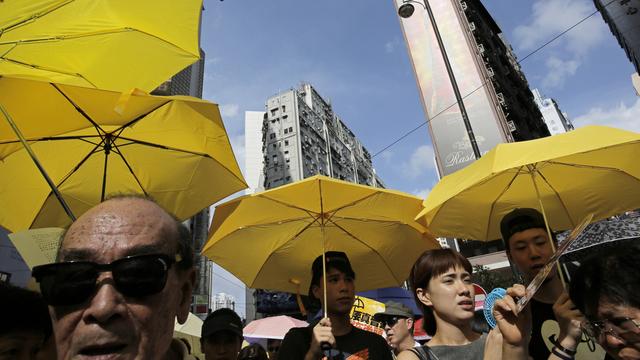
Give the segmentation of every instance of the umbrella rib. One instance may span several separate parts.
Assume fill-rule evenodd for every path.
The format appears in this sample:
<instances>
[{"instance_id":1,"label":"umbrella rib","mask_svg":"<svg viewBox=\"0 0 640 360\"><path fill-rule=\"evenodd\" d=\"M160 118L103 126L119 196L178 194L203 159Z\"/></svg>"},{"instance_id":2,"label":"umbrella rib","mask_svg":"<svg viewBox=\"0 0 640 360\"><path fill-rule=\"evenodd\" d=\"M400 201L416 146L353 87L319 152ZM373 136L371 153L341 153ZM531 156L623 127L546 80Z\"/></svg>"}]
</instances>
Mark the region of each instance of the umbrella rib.
<instances>
[{"instance_id":1,"label":"umbrella rib","mask_svg":"<svg viewBox=\"0 0 640 360\"><path fill-rule=\"evenodd\" d=\"M78 112L88 121L92 124L98 133L99 137L103 137L106 132L78 105L70 98L55 84L51 83L52 86L71 104L76 110Z\"/></svg>"},{"instance_id":2,"label":"umbrella rib","mask_svg":"<svg viewBox=\"0 0 640 360\"><path fill-rule=\"evenodd\" d=\"M225 169L237 180L241 183L246 184L244 180L236 174L230 170L219 161L208 154L170 147L145 141L132 139L125 137L118 137L118 140L126 140L132 142L124 145L127 146L132 144L132 143L154 147L166 150L170 150L182 153L190 154L208 158L218 163Z\"/></svg>"},{"instance_id":3,"label":"umbrella rib","mask_svg":"<svg viewBox=\"0 0 640 360\"><path fill-rule=\"evenodd\" d=\"M63 183L81 167L92 155L98 152L99 152L99 148L102 143L98 144L72 169L69 172L59 183L57 186L59 187L64 184Z\"/></svg>"},{"instance_id":4,"label":"umbrella rib","mask_svg":"<svg viewBox=\"0 0 640 360\"><path fill-rule=\"evenodd\" d=\"M567 166L572 167L591 169L596 170L611 171L621 173L634 179L635 180L640 180L636 177L628 173L627 172L617 168L608 167L604 166L597 166L581 164L576 164L566 163L554 161L545 161L550 164Z\"/></svg>"},{"instance_id":5,"label":"umbrella rib","mask_svg":"<svg viewBox=\"0 0 640 360\"><path fill-rule=\"evenodd\" d=\"M37 20L37 19L57 10L76 0L64 0L52 5L47 9L31 16L25 19L21 19L12 24L0 29L0 36L3 34L15 29L21 26Z\"/></svg>"},{"instance_id":6,"label":"umbrella rib","mask_svg":"<svg viewBox=\"0 0 640 360\"><path fill-rule=\"evenodd\" d=\"M126 159L120 151L118 147L114 141L113 146L113 152L114 152L119 155L126 166L142 191L147 198L149 195L134 172L132 168ZM106 167L105 169L105 176L106 174ZM104 189L103 192L104 194Z\"/></svg>"},{"instance_id":7,"label":"umbrella rib","mask_svg":"<svg viewBox=\"0 0 640 360\"><path fill-rule=\"evenodd\" d=\"M305 226L292 237L279 246L275 249L269 253L269 255L262 264L260 268L256 273L256 275L254 278L254 282L259 276L262 271L269 260L273 255L274 254L286 244L290 241L294 240L315 223L319 221L319 217L314 217L312 222L311 222ZM253 283L252 282L251 287L253 287Z\"/></svg>"},{"instance_id":8,"label":"umbrella rib","mask_svg":"<svg viewBox=\"0 0 640 360\"><path fill-rule=\"evenodd\" d=\"M523 170L524 166L520 166L512 178L496 199L492 202L487 222L487 232L484 237L487 239L489 238L489 231L491 224L492 216L493 212L497 203L502 196L507 192L518 176L522 173L522 168Z\"/></svg>"},{"instance_id":9,"label":"umbrella rib","mask_svg":"<svg viewBox=\"0 0 640 360\"><path fill-rule=\"evenodd\" d=\"M112 34L124 32L136 32L156 39L163 43L173 46L187 53L189 53L195 56L200 56L190 52L179 46L158 36L136 28L130 27L122 27L118 28L115 28L104 30L70 35L54 36L19 40L21 41L8 41L0 42L0 45L15 44L13 43L24 44L28 44L44 42L62 41L67 40Z\"/></svg>"},{"instance_id":10,"label":"umbrella rib","mask_svg":"<svg viewBox=\"0 0 640 360\"><path fill-rule=\"evenodd\" d=\"M315 219L319 214L295 205L284 202L283 201L272 198L263 193L261 194L256 194L255 196L263 198L277 203L284 206L302 211L308 214L309 216L310 217Z\"/></svg>"},{"instance_id":11,"label":"umbrella rib","mask_svg":"<svg viewBox=\"0 0 640 360\"><path fill-rule=\"evenodd\" d=\"M4 56L0 56L0 59L11 63L20 66L35 69L47 71L79 78L83 79L85 81L94 88L98 88L98 86L89 80L81 74L75 73L70 72L49 67L32 64L27 63L7 58L3 55Z\"/></svg>"},{"instance_id":12,"label":"umbrella rib","mask_svg":"<svg viewBox=\"0 0 640 360\"><path fill-rule=\"evenodd\" d=\"M48 141L71 140L77 140L84 141L93 145L99 145L96 143L92 142L85 139L86 138L101 137L98 135L91 135L87 136L58 136L50 137L30 138L26 141L35 142ZM0 145L5 145L9 144L20 143L20 140L9 140L7 141L0 141Z\"/></svg>"},{"instance_id":13,"label":"umbrella rib","mask_svg":"<svg viewBox=\"0 0 640 360\"><path fill-rule=\"evenodd\" d=\"M539 167L536 166L536 171L544 181L552 190L555 194L558 200L562 206L568 218L571 223L572 229L576 226L574 221L571 216L571 213L569 212L567 207L561 197L559 193L552 185L544 175Z\"/></svg>"},{"instance_id":14,"label":"umbrella rib","mask_svg":"<svg viewBox=\"0 0 640 360\"><path fill-rule=\"evenodd\" d=\"M171 100L167 100L156 107L152 109L149 110L149 111L138 116L114 131L113 132L113 133L117 133L116 137L120 138L121 133L128 127L139 121L145 117L171 102Z\"/></svg>"},{"instance_id":15,"label":"umbrella rib","mask_svg":"<svg viewBox=\"0 0 640 360\"><path fill-rule=\"evenodd\" d=\"M401 280L397 279L395 274L389 265L386 260L376 249L372 247L368 244L361 240L357 237L344 228L333 221L329 220L330 222L349 236L362 244L378 255L379 259L380 258L394 278L397 282L401 282L405 280L403 279Z\"/></svg>"},{"instance_id":16,"label":"umbrella rib","mask_svg":"<svg viewBox=\"0 0 640 360\"><path fill-rule=\"evenodd\" d=\"M375 196L380 195L380 192L373 192L373 193L366 196L362 198L355 200L340 207L332 211L332 212L328 219L329 220L339 211L344 209L348 207L354 206L363 201L370 198Z\"/></svg>"}]
</instances>

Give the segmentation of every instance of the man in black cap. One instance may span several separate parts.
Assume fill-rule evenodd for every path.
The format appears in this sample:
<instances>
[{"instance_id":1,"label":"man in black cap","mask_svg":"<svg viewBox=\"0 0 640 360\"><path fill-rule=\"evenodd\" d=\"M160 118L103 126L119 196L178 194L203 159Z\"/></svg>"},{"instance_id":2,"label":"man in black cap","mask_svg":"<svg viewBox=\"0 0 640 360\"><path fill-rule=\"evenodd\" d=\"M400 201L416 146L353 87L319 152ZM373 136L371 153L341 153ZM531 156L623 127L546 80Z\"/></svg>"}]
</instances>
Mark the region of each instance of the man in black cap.
<instances>
[{"instance_id":1,"label":"man in black cap","mask_svg":"<svg viewBox=\"0 0 640 360\"><path fill-rule=\"evenodd\" d=\"M390 346L394 354L396 355L405 350L413 348L421 345L414 340L413 335L414 321L413 314L410 308L401 303L393 301L388 301L385 305L385 312L375 313L373 320L380 322L385 331L387 338L387 342Z\"/></svg>"},{"instance_id":2,"label":"man in black cap","mask_svg":"<svg viewBox=\"0 0 640 360\"><path fill-rule=\"evenodd\" d=\"M202 326L201 339L201 348L206 360L236 360L241 349L243 338L243 327L240 317L232 310L227 308L223 308L215 311L208 315Z\"/></svg>"},{"instance_id":3,"label":"man in black cap","mask_svg":"<svg viewBox=\"0 0 640 360\"><path fill-rule=\"evenodd\" d=\"M279 350L279 358L296 360L301 359L309 360L326 358L333 359L391 360L391 353L384 339L379 335L356 328L351 325L349 315L355 299L355 274L345 253L341 252L330 251L325 253L326 281L326 303L327 313L323 319L305 328L292 328L286 335ZM309 291L310 297L324 301L323 296L324 289L322 256L318 256L312 264L312 279ZM322 343L328 344L332 349L323 351Z\"/></svg>"},{"instance_id":4,"label":"man in black cap","mask_svg":"<svg viewBox=\"0 0 640 360\"><path fill-rule=\"evenodd\" d=\"M572 358L578 352L578 358L587 359L603 359L602 355L596 356L597 353L590 350L587 344L580 345L581 337L580 323L584 318L571 301L562 284L561 275L554 269L540 287L530 302L532 317L532 333L529 345L529 355L534 359L547 359L553 351ZM541 213L531 208L518 208L504 216L500 225L501 232L509 260L523 276L525 284L529 284L552 256L554 252L548 236L544 219ZM553 345L547 347L546 341ZM557 239L553 238L554 244Z\"/></svg>"}]
</instances>

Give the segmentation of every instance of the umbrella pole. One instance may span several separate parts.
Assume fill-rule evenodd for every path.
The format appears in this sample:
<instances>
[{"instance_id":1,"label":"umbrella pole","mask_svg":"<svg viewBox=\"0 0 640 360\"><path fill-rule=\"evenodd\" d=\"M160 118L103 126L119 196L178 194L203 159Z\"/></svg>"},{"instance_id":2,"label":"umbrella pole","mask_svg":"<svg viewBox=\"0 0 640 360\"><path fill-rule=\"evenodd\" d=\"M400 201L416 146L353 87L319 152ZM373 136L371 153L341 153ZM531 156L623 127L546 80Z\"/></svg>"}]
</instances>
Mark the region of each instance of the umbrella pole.
<instances>
[{"instance_id":1,"label":"umbrella pole","mask_svg":"<svg viewBox=\"0 0 640 360\"><path fill-rule=\"evenodd\" d=\"M323 221L321 225L322 249L322 265L323 277L322 275L323 281L323 304L324 318L328 318L327 309L327 291L326 287L327 283L326 278L326 269L325 246L325 239L324 218Z\"/></svg>"},{"instance_id":2,"label":"umbrella pole","mask_svg":"<svg viewBox=\"0 0 640 360\"><path fill-rule=\"evenodd\" d=\"M53 182L44 169L42 165L29 145L21 132L9 114L4 107L0 103L0 111L4 116L6 120L12 128L14 132L17 136L27 152L45 179L52 191L60 203L66 213L72 221L75 221L76 219L67 203L66 203L58 189Z\"/></svg>"},{"instance_id":3,"label":"umbrella pole","mask_svg":"<svg viewBox=\"0 0 640 360\"><path fill-rule=\"evenodd\" d=\"M531 176L541 211L545 224L546 229L550 244L551 244L552 250L555 254L556 249L550 229L549 224L543 204L541 198L540 193L535 180L535 172L530 172ZM567 286L562 275L561 266L559 262L556 262L556 266L561 283L564 289L566 290Z\"/></svg>"}]
</instances>

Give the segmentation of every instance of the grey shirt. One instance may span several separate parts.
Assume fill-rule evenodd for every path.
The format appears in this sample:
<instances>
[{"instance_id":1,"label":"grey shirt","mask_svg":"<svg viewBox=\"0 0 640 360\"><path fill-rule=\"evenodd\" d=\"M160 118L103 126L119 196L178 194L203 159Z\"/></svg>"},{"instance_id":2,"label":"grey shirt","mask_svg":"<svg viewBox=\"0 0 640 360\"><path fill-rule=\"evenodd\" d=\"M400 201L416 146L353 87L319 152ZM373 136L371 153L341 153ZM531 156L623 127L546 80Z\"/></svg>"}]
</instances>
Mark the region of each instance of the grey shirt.
<instances>
[{"instance_id":1,"label":"grey shirt","mask_svg":"<svg viewBox=\"0 0 640 360\"><path fill-rule=\"evenodd\" d=\"M430 347L431 353L437 357L435 360L463 360L461 359L470 360L482 360L484 357L484 353L487 334L485 333L478 339L468 344L455 346L447 345L442 345Z\"/></svg>"}]
</instances>

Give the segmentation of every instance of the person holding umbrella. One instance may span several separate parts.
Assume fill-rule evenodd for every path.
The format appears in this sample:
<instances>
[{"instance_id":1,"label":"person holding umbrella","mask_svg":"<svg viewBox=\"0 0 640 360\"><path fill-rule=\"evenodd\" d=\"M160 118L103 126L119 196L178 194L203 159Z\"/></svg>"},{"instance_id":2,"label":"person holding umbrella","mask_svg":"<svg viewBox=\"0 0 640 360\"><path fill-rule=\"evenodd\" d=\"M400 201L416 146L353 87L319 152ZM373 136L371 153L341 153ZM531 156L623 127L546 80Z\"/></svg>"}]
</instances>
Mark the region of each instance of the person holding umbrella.
<instances>
[{"instance_id":1,"label":"person holding umbrella","mask_svg":"<svg viewBox=\"0 0 640 360\"><path fill-rule=\"evenodd\" d=\"M529 355L534 359L547 359L554 350L572 356L577 354L582 334L579 324L585 319L572 302L563 287L559 272L553 271L547 278L531 301L532 322L532 336L529 346ZM553 255L554 251L548 236L544 219L541 213L531 208L518 208L505 215L500 224L500 228L509 260L522 274L525 283L529 283ZM586 359L603 359L605 355L601 349L590 350L586 344L581 346L580 353ZM551 348L545 342L548 338Z\"/></svg>"},{"instance_id":2,"label":"person holding umbrella","mask_svg":"<svg viewBox=\"0 0 640 360\"><path fill-rule=\"evenodd\" d=\"M330 251L325 253L325 266L322 255L316 258L312 265L312 279L309 291L310 297L320 299L326 309L325 317L316 323L312 324L305 328L294 328L289 331L282 342L278 355L280 359L320 359L324 356L330 359L346 359L350 356L358 356L363 359L378 360L391 360L391 353L385 341L381 336L353 327L350 321L349 314L355 300L355 275L348 258L344 252ZM332 347L325 351L325 343ZM322 294L326 290L326 299ZM326 274L322 273L325 267Z\"/></svg>"}]
</instances>

